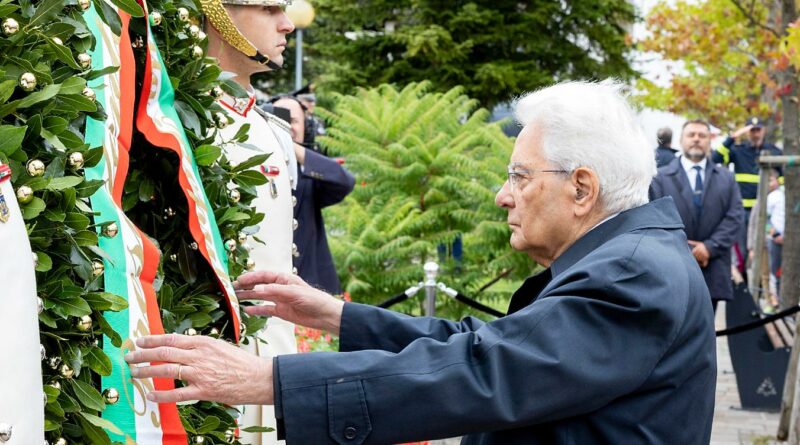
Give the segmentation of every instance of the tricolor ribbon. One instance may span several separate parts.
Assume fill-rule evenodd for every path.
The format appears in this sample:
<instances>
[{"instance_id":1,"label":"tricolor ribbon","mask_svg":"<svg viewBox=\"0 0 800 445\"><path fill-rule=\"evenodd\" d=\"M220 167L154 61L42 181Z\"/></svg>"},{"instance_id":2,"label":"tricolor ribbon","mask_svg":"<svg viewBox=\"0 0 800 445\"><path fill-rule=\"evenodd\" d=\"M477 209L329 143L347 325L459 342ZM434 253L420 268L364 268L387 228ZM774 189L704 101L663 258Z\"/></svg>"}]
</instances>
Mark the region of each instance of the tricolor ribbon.
<instances>
[{"instance_id":1,"label":"tricolor ribbon","mask_svg":"<svg viewBox=\"0 0 800 445\"><path fill-rule=\"evenodd\" d=\"M93 5L83 16L96 41L95 49L91 52L94 70L110 66L119 66L119 71L89 82L96 94L96 100L102 104L107 114L105 122L87 119L86 130L86 142L91 146L103 145L103 159L94 167L86 170L86 179L102 179L106 183L90 199L97 223L117 222L119 234L112 238L100 237L99 245L106 253L104 278L105 290L126 298L129 304L128 310L103 314L110 325L123 339L122 348L115 347L108 338L104 338L103 349L112 361L112 375L102 378L102 388L115 387L120 393L120 402L107 407L102 415L112 422L123 432L122 436L110 433L111 439L129 444L187 444L187 435L183 427L175 404L156 404L144 398L149 391L174 389L174 381L167 379L131 379L128 367L123 358L127 351L135 348L133 339L146 335L164 333L153 283L159 263L159 253L153 242L131 222L123 212L121 203L124 184L127 177L134 118L135 88L135 63L128 31L130 15L117 9L123 28L119 37L100 19Z\"/></svg>"},{"instance_id":2,"label":"tricolor ribbon","mask_svg":"<svg viewBox=\"0 0 800 445\"><path fill-rule=\"evenodd\" d=\"M239 330L238 305L227 270L227 263L215 219L201 184L195 163L172 100L173 92L148 26L148 54L139 117L135 116L135 88L136 66L128 31L131 16L109 4L120 15L121 33L118 37L100 18L93 6L84 12L84 18L96 41L95 49L91 52L93 69L99 69L109 66L120 66L118 71L89 82L107 115L105 122L87 118L85 142L91 146L103 146L103 157L95 167L85 169L86 179L101 179L106 183L90 198L97 225L114 222L120 227L117 236L100 238L99 245L106 253L104 278L105 290L127 298L129 309L103 314L111 327L123 339L122 348L115 347L108 338L104 338L103 349L112 361L112 375L102 378L102 388L117 388L121 399L116 405L108 405L102 416L115 424L124 434L109 433L112 440L141 445L185 445L188 439L175 404L155 404L144 397L150 391L175 389L174 380L161 378L132 380L123 355L136 347L132 341L141 336L164 333L154 285L160 257L157 246L124 214L121 204L124 184L127 177L134 122L152 144L176 151L180 160L180 183L186 194L190 213L189 231L216 275L231 315L234 334L238 342Z\"/></svg>"},{"instance_id":3,"label":"tricolor ribbon","mask_svg":"<svg viewBox=\"0 0 800 445\"><path fill-rule=\"evenodd\" d=\"M179 158L179 183L184 192L187 201L189 220L189 230L201 253L213 271L225 300L231 318L234 336L238 344L240 333L239 306L228 271L227 257L212 208L206 196L192 150L174 105L174 92L167 72L148 22L146 43L147 55L142 89L136 121L137 127L151 144L174 152ZM145 0L137 0L144 10L147 18L147 6Z\"/></svg>"}]
</instances>

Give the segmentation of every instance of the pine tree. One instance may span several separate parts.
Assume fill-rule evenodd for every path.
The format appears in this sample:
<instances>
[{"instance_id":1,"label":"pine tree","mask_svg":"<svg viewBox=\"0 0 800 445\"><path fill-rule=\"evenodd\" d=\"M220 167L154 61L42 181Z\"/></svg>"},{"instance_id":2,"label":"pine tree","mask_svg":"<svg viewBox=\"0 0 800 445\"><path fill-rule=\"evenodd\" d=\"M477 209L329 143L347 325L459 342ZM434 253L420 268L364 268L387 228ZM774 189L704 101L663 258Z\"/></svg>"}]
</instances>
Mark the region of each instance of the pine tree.
<instances>
[{"instance_id":1,"label":"pine tree","mask_svg":"<svg viewBox=\"0 0 800 445\"><path fill-rule=\"evenodd\" d=\"M410 82L430 81L433 90L443 92L457 86L463 86L467 95L489 108L527 90L536 89L560 79L621 77L626 78L635 76L628 60L630 48L627 28L635 19L634 4L625 0L570 2L551 0L529 2L514 0L374 0L369 2L345 0L314 0L317 17L307 33L309 47L306 77L325 91L352 93L357 86L368 87L391 83L403 86Z\"/></svg>"},{"instance_id":2,"label":"pine tree","mask_svg":"<svg viewBox=\"0 0 800 445\"><path fill-rule=\"evenodd\" d=\"M348 168L357 176L356 188L344 202L328 210L331 246L344 287L355 300L376 303L399 293L422 279L422 264L430 260L441 261L441 280L464 293L473 292L496 275L511 268L515 277L526 276L532 267L523 255L513 253L508 244L509 235L503 210L494 205L494 195L505 180L505 169L513 143L501 130L502 123L487 123L488 112L463 94L463 88L455 88L445 93L428 93L429 83L409 84L402 91L386 85L338 98L333 112L324 113L331 125L328 137L322 138L322 144L331 151L345 156ZM440 255L438 251L451 245L459 237L464 241L464 256L459 262L450 255ZM447 313L454 316L465 313L462 307L447 304Z\"/></svg>"}]
</instances>

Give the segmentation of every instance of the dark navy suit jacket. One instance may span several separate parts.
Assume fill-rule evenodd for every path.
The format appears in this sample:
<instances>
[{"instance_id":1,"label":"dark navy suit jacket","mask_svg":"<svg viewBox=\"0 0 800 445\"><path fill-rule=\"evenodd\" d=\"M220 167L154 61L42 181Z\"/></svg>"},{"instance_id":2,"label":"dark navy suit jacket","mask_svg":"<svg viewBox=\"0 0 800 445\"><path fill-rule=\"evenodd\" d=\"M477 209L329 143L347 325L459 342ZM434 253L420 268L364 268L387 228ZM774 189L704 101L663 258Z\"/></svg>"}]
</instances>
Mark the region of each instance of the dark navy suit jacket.
<instances>
[{"instance_id":1,"label":"dark navy suit jacket","mask_svg":"<svg viewBox=\"0 0 800 445\"><path fill-rule=\"evenodd\" d=\"M336 161L312 150L307 148L304 164L299 177L295 195L297 202L294 209L294 217L298 222L298 227L294 233L294 242L297 246L299 255L292 260L301 278L307 282L330 293L337 294L341 292L340 284L327 240L324 222L321 212L323 208L340 202L353 190L355 180L352 174Z\"/></svg>"},{"instance_id":2,"label":"dark navy suit jacket","mask_svg":"<svg viewBox=\"0 0 800 445\"><path fill-rule=\"evenodd\" d=\"M688 240L703 241L710 254L709 264L702 271L713 300L733 300L733 288L731 278L731 247L739 232L743 219L743 210L739 188L729 170L715 164L709 159L706 164L702 212L698 220L692 200L693 189L678 157L673 162L661 168L651 184L650 193L651 200L667 196L673 198L684 225Z\"/></svg>"},{"instance_id":3,"label":"dark navy suit jacket","mask_svg":"<svg viewBox=\"0 0 800 445\"><path fill-rule=\"evenodd\" d=\"M528 279L512 298L509 314L488 324L471 317L458 322L426 317L414 318L370 306L346 303L342 317L340 344L341 353L315 353L275 357L276 418L288 444L387 444L464 435L463 444L564 444L709 444L714 404L716 366L713 315L708 292L698 265L687 249L683 225L671 199L667 198L624 212L596 227L577 241L544 272Z\"/></svg>"}]
</instances>

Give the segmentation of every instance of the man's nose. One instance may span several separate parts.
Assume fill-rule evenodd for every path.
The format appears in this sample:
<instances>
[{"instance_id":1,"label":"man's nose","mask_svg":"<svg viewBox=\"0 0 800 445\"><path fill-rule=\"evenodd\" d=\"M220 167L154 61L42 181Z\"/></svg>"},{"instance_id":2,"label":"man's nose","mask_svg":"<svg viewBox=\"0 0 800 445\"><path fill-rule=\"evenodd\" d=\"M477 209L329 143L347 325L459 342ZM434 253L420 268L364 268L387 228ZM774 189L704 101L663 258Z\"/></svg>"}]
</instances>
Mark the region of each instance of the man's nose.
<instances>
[{"instance_id":1,"label":"man's nose","mask_svg":"<svg viewBox=\"0 0 800 445\"><path fill-rule=\"evenodd\" d=\"M496 195L495 202L496 205L503 208L511 208L514 206L514 202L513 197L510 190L510 186L508 181L506 181Z\"/></svg>"},{"instance_id":2,"label":"man's nose","mask_svg":"<svg viewBox=\"0 0 800 445\"><path fill-rule=\"evenodd\" d=\"M280 26L279 28L280 32L287 34L293 32L295 29L295 27L284 11L281 18L280 22Z\"/></svg>"}]
</instances>

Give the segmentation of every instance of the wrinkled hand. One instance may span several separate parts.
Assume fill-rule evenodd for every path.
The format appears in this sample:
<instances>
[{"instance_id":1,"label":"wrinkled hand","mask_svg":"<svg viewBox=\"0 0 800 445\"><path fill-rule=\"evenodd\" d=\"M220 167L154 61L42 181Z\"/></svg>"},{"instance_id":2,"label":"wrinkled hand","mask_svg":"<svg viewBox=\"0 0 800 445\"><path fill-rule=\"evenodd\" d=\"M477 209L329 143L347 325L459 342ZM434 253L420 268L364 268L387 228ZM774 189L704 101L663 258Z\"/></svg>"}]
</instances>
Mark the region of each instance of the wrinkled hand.
<instances>
[{"instance_id":1,"label":"wrinkled hand","mask_svg":"<svg viewBox=\"0 0 800 445\"><path fill-rule=\"evenodd\" d=\"M774 236L772 239L773 243L777 245L783 245L784 239L783 235L777 235L779 236Z\"/></svg>"},{"instance_id":2,"label":"wrinkled hand","mask_svg":"<svg viewBox=\"0 0 800 445\"><path fill-rule=\"evenodd\" d=\"M692 253L697 261L701 268L706 268L710 259L710 253L703 242L695 241L690 240L689 243L692 248Z\"/></svg>"},{"instance_id":3,"label":"wrinkled hand","mask_svg":"<svg viewBox=\"0 0 800 445\"><path fill-rule=\"evenodd\" d=\"M171 403L192 400L213 401L230 405L249 404L272 404L274 400L272 366L272 360L256 356L223 341L203 336L189 336L174 334L142 337L136 340L137 349L127 354L125 358L130 367L131 376L138 379L158 377L183 380L187 386L167 391L153 391L146 394L147 399L159 403Z\"/></svg>"},{"instance_id":4,"label":"wrinkled hand","mask_svg":"<svg viewBox=\"0 0 800 445\"><path fill-rule=\"evenodd\" d=\"M302 326L327 331L338 336L344 303L328 294L309 285L298 276L264 271L258 271L241 275L234 284L239 300L260 300L274 303L274 305L267 305L248 307L244 310L251 315L275 316Z\"/></svg>"}]
</instances>

